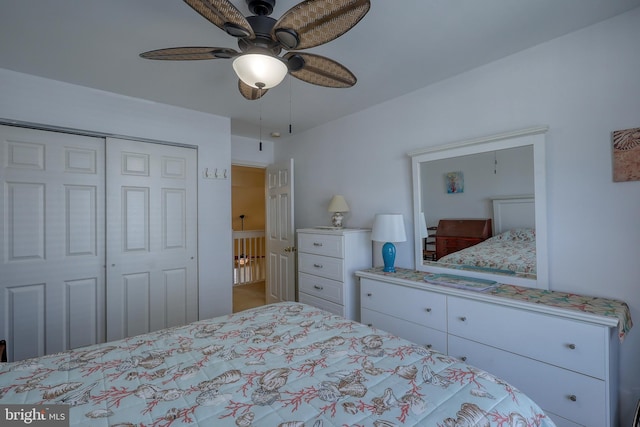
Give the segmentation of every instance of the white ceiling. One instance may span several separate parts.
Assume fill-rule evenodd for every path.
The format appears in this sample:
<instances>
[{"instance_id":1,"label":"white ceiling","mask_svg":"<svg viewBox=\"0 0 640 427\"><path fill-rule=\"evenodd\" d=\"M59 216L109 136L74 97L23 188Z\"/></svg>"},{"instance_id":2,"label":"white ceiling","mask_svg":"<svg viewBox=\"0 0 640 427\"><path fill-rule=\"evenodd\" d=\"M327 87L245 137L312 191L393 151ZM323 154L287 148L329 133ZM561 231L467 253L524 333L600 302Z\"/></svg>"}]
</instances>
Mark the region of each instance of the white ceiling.
<instances>
[{"instance_id":1,"label":"white ceiling","mask_svg":"<svg viewBox=\"0 0 640 427\"><path fill-rule=\"evenodd\" d=\"M138 53L161 48L183 46L212 46L237 48L236 40L200 16L181 0L0 0L0 67L34 75L229 117L234 135L268 139L272 130L287 134L291 122L294 133L303 131L452 76L640 6L640 0L372 0L371 10L356 27L336 40L307 51L337 60L357 75L358 83L351 89L320 88L289 77L279 86L269 91L261 101L247 101L237 91L237 80L230 60L168 62L140 59ZM278 0L271 17L278 18L299 0ZM249 14L245 0L230 0L245 15Z\"/></svg>"}]
</instances>

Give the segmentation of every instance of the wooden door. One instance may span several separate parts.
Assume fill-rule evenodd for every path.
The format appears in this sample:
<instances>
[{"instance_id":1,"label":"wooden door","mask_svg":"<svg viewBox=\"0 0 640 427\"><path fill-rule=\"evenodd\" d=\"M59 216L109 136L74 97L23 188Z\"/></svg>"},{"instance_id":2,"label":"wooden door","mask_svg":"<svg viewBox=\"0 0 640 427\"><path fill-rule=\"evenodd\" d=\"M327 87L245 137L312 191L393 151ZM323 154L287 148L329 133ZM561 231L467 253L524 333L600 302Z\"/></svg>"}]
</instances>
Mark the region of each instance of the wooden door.
<instances>
[{"instance_id":1,"label":"wooden door","mask_svg":"<svg viewBox=\"0 0 640 427\"><path fill-rule=\"evenodd\" d=\"M112 340L188 323L197 320L198 295L197 250L197 156L196 149L108 138L106 147L109 170L107 182L107 339Z\"/></svg>"},{"instance_id":2,"label":"wooden door","mask_svg":"<svg viewBox=\"0 0 640 427\"><path fill-rule=\"evenodd\" d=\"M0 338L8 341L9 360L15 361L96 343L104 341L104 297L105 291L104 252L104 139L14 127L0 126L0 183L2 190L0 201L1 232L0 237Z\"/></svg>"},{"instance_id":3,"label":"wooden door","mask_svg":"<svg viewBox=\"0 0 640 427\"><path fill-rule=\"evenodd\" d=\"M293 178L294 166L293 159L286 163L273 165L267 168L267 224L266 228L267 242L267 303L296 300L295 263L296 258L294 220L294 185Z\"/></svg>"}]
</instances>

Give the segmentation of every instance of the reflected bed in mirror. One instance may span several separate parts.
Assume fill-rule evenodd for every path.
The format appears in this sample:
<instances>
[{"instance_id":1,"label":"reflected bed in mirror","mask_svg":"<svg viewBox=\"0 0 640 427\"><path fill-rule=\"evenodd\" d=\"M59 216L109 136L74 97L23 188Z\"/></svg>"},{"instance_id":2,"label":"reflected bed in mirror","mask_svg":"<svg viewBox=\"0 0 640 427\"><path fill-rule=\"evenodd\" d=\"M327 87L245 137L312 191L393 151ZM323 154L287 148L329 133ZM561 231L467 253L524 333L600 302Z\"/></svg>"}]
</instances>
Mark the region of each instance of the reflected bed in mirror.
<instances>
[{"instance_id":1,"label":"reflected bed in mirror","mask_svg":"<svg viewBox=\"0 0 640 427\"><path fill-rule=\"evenodd\" d=\"M437 262L437 265L455 269L466 269L489 273L505 274L535 280L537 276L536 244L535 233L535 205L533 196L513 197L492 199L493 213L493 220L486 220L489 228L493 223L493 235L490 230L475 240L466 236L470 234L466 225L471 220L440 220L436 240L436 259L430 262ZM463 248L459 248L454 245L461 238ZM462 236L452 238L451 235ZM477 243L481 239L486 239Z\"/></svg>"},{"instance_id":2,"label":"reflected bed in mirror","mask_svg":"<svg viewBox=\"0 0 640 427\"><path fill-rule=\"evenodd\" d=\"M412 158L416 270L434 273L446 273L494 280L499 282L548 290L548 273L546 219L545 138L546 126L523 130L431 147L409 153ZM457 177L456 191L451 191L450 176Z\"/></svg>"}]
</instances>

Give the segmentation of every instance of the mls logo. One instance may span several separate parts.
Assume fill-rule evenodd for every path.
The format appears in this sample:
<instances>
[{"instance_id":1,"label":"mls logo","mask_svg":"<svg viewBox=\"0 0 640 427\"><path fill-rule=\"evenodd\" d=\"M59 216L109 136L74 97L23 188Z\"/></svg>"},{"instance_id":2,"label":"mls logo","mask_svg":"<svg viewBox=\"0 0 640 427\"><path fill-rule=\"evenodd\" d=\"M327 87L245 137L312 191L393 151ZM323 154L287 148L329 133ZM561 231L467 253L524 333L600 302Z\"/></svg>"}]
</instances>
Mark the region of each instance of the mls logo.
<instances>
[{"instance_id":1,"label":"mls logo","mask_svg":"<svg viewBox=\"0 0 640 427\"><path fill-rule=\"evenodd\" d=\"M2 425L13 426L24 425L60 427L69 427L69 405L23 405L13 404L11 405L0 405L0 421L3 421Z\"/></svg>"}]
</instances>

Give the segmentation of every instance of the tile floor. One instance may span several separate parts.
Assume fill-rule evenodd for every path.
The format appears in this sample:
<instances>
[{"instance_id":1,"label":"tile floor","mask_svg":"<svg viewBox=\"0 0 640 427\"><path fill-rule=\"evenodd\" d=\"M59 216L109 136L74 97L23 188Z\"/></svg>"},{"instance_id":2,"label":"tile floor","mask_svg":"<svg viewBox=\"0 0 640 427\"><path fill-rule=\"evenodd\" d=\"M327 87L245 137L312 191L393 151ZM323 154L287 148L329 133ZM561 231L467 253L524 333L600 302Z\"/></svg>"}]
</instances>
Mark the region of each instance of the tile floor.
<instances>
[{"instance_id":1,"label":"tile floor","mask_svg":"<svg viewBox=\"0 0 640 427\"><path fill-rule=\"evenodd\" d=\"M237 285L233 287L233 312L236 312L264 305L266 300L265 289L265 281L242 285Z\"/></svg>"}]
</instances>

